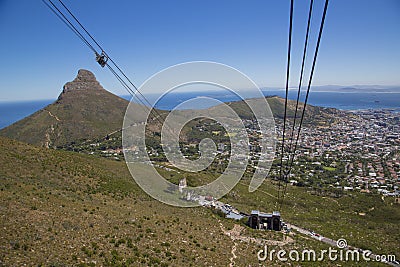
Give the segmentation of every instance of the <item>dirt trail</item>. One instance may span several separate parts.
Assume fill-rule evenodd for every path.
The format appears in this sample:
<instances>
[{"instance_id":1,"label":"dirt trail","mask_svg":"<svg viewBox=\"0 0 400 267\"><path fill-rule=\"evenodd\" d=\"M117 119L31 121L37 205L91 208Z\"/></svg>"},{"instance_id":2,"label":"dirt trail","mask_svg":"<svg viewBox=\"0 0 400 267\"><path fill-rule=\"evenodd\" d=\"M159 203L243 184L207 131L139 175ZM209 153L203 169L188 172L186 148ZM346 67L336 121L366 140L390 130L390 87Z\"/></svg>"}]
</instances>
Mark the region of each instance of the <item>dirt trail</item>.
<instances>
[{"instance_id":1,"label":"dirt trail","mask_svg":"<svg viewBox=\"0 0 400 267\"><path fill-rule=\"evenodd\" d=\"M228 266L232 267L235 266L235 261L234 261L237 257L235 253L237 248L236 245L236 244L235 242L231 250L232 257L230 259L230 265Z\"/></svg>"},{"instance_id":2,"label":"dirt trail","mask_svg":"<svg viewBox=\"0 0 400 267\"><path fill-rule=\"evenodd\" d=\"M232 267L235 266L235 261L234 261L237 257L237 255L235 254L237 247L236 241L238 240L247 243L254 243L258 245L284 246L285 245L294 242L294 241L291 237L287 236L286 235L285 241L271 240L260 238L256 238L242 235L242 231L246 228L240 225L236 224L235 224L233 228L230 230L225 229L221 222L219 222L221 230L225 235L229 236L234 243L231 250L232 257L230 259L230 265L228 266Z\"/></svg>"},{"instance_id":3,"label":"dirt trail","mask_svg":"<svg viewBox=\"0 0 400 267\"><path fill-rule=\"evenodd\" d=\"M226 230L220 222L220 226L223 233L228 236L234 241L238 240L241 241L248 243L254 243L258 245L265 245L263 244L278 246L283 246L294 241L291 237L287 236L285 241L271 240L260 238L251 237L242 235L241 233L244 228L244 227L237 224L234 225L233 229L229 230Z\"/></svg>"},{"instance_id":4,"label":"dirt trail","mask_svg":"<svg viewBox=\"0 0 400 267\"><path fill-rule=\"evenodd\" d=\"M61 121L57 116L53 114L48 110L46 110L50 116L56 119L57 121Z\"/></svg>"}]
</instances>

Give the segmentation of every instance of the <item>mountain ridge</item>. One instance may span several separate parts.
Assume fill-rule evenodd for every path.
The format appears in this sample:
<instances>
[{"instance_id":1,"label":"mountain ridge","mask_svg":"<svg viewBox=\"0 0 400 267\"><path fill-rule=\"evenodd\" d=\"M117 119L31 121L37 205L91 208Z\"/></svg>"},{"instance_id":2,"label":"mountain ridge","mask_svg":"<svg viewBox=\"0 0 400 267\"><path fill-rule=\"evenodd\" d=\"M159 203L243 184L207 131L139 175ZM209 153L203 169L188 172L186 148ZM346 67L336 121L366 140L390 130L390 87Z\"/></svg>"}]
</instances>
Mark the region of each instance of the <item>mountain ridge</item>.
<instances>
[{"instance_id":1,"label":"mountain ridge","mask_svg":"<svg viewBox=\"0 0 400 267\"><path fill-rule=\"evenodd\" d=\"M97 80L94 74L88 70L80 69L74 79L64 85L62 91L56 101L25 118L11 125L0 130L0 135L11 138L31 144L51 148L57 148L77 142L80 142L107 137L109 133L119 132L122 128L123 121L129 101L111 93L105 89ZM338 110L308 105L305 115L305 122L315 121L316 123L333 121ZM275 119L282 119L284 110L284 99L276 96L270 96L266 97ZM244 119L251 119L253 115L245 102L241 101L231 102L225 103L231 106L239 116ZM130 103L130 105L135 105L135 110L140 113L144 115L138 117L145 121L145 106L135 103ZM295 101L289 100L287 114L288 118L294 117ZM151 129L156 130L155 125L149 125ZM159 110L160 114L164 114L166 112ZM298 108L302 108L303 104L301 103ZM297 116L301 115L300 110Z\"/></svg>"},{"instance_id":2,"label":"mountain ridge","mask_svg":"<svg viewBox=\"0 0 400 267\"><path fill-rule=\"evenodd\" d=\"M119 129L121 127L128 101L107 91L101 85L96 79L93 73L87 70L80 69L75 79L65 84L61 93L56 101L27 117L11 125L0 130L0 135L26 142L27 143L47 147L56 147L74 140L97 137Z\"/></svg>"}]
</instances>

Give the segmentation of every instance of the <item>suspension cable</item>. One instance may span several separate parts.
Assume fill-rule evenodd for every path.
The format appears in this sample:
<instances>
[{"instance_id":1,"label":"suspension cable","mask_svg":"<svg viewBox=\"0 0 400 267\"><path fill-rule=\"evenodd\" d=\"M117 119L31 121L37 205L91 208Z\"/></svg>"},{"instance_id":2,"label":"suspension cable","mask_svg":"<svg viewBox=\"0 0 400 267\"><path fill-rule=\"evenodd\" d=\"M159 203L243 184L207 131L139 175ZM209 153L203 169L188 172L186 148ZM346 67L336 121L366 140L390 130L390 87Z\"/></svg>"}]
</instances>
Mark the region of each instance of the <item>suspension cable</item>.
<instances>
[{"instance_id":1,"label":"suspension cable","mask_svg":"<svg viewBox=\"0 0 400 267\"><path fill-rule=\"evenodd\" d=\"M329 0L325 0L325 3L322 17L316 46L312 64L311 71L308 82L306 95L304 105L300 122L298 130L298 132L295 144L295 148L294 152L297 148L298 142L302 124L303 122L305 111L307 104L309 93L311 86L312 80L314 73L317 57L318 53L324 25L328 6ZM280 206L280 210L282 207L283 201L285 196L287 187L287 182L284 186L284 192L282 198L282 199Z\"/></svg>"},{"instance_id":2,"label":"suspension cable","mask_svg":"<svg viewBox=\"0 0 400 267\"><path fill-rule=\"evenodd\" d=\"M151 106L151 104L144 95L140 92L136 86L127 76L115 62L114 60L107 55L108 58L114 65L127 81L132 85L135 90L135 92L139 93L146 103L150 106ZM62 1L63 0L58 0L67 11L74 19L86 33L101 50L104 51L104 50L102 47L94 38L88 31L80 22L74 15L70 10Z\"/></svg>"},{"instance_id":3,"label":"suspension cable","mask_svg":"<svg viewBox=\"0 0 400 267\"><path fill-rule=\"evenodd\" d=\"M110 61L120 73L119 75L108 63L107 66L111 72L131 96L132 97L136 97L143 106L143 108L147 108L151 111L153 111L157 114L156 118L161 125L164 125L160 118L162 117L158 110L152 107L152 105L142 93L138 89L122 70L116 63L112 58L110 58L103 48L95 39L77 18L65 4L60 0L58 0L65 9L76 22L84 31L97 46L107 57ZM95 48L90 43L77 28L51 0L47 0L51 3L51 6L44 0L41 1L65 24L97 55L99 54ZM125 80L120 76L122 75L129 82L123 81ZM133 91L129 84L130 84L134 89Z\"/></svg>"},{"instance_id":4,"label":"suspension cable","mask_svg":"<svg viewBox=\"0 0 400 267\"><path fill-rule=\"evenodd\" d=\"M51 3L51 7L45 0L42 0L42 1L58 18L72 31L76 34L78 38L88 46L92 51L96 53L96 50L86 39L78 30L72 23L60 10L51 0L47 0Z\"/></svg>"},{"instance_id":5,"label":"suspension cable","mask_svg":"<svg viewBox=\"0 0 400 267\"><path fill-rule=\"evenodd\" d=\"M285 88L286 92L285 96L284 115L283 123L282 138L280 164L280 168L278 186L278 201L279 203L280 196L281 184L281 180L283 180L283 162L285 137L286 123L287 111L288 93L289 87L290 69L291 47L292 34L293 14L293 10L294 0L291 0L290 5L290 15L289 28L288 47L287 58L286 79L286 86Z\"/></svg>"},{"instance_id":6,"label":"suspension cable","mask_svg":"<svg viewBox=\"0 0 400 267\"><path fill-rule=\"evenodd\" d=\"M302 62L301 66L300 77L298 87L298 88L295 111L294 116L294 120L291 131L289 150L289 155L290 155L292 148L293 141L297 116L300 97L300 95L303 79L304 69L306 56L307 54L307 50L309 37L309 33L310 27L314 0L311 0L310 3L308 18L306 33L305 41L304 45ZM289 157L288 163L288 167L286 172L287 176L290 173L296 151L294 150L291 158Z\"/></svg>"},{"instance_id":7,"label":"suspension cable","mask_svg":"<svg viewBox=\"0 0 400 267\"><path fill-rule=\"evenodd\" d=\"M93 37L80 22L74 15L66 5L60 0L58 0L61 4L67 11L72 17L79 25L85 32L93 41L102 51L103 49L99 44Z\"/></svg>"},{"instance_id":8,"label":"suspension cable","mask_svg":"<svg viewBox=\"0 0 400 267\"><path fill-rule=\"evenodd\" d=\"M150 102L147 99L138 89L134 84L126 75L122 70L115 62L105 51L103 48L83 25L71 11L62 1L63 0L58 0L65 9L70 15L78 24L90 38L98 47L103 52L105 53L107 57L124 77L125 77L135 90L132 90L127 84L123 84L124 88L129 91L129 92L132 97L136 96L136 97L142 104L147 105L143 103L146 102L148 106L152 106ZM88 42L79 32L65 16L52 2L51 0L48 0L69 23L76 30L86 43L88 43ZM135 94L139 93L144 100L144 102ZM92 49L96 54L98 52L97 51L90 45ZM116 78L121 82L122 78L120 76ZM114 75L116 74L115 70L111 71Z\"/></svg>"}]
</instances>

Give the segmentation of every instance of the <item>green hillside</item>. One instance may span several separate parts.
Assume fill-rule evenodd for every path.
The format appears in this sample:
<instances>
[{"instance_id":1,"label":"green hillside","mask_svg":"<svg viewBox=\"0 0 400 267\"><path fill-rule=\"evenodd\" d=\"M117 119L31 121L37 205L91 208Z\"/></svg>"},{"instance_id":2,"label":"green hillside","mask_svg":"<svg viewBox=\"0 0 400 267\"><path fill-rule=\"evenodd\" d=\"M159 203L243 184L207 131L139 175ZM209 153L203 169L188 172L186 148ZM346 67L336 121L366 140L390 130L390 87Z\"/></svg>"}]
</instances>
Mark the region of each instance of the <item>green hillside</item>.
<instances>
[{"instance_id":1,"label":"green hillside","mask_svg":"<svg viewBox=\"0 0 400 267\"><path fill-rule=\"evenodd\" d=\"M316 250L327 249L327 245L294 232L285 238L282 233L252 230L237 222L220 217L211 210L204 208L178 208L165 205L149 197L134 183L124 163L70 152L39 148L5 138L0 138L0 212L2 230L0 236L0 262L2 266L210 266L227 266L233 262L237 266L259 265L256 254L263 245L232 239L233 231L240 229L240 236L246 238L257 237L274 249L312 248ZM368 248L381 253L398 253L399 233L398 222L400 218L399 207L389 200L379 201L376 197L357 194L337 200L315 196L300 188L289 187L283 214L285 220L297 225L307 227L333 238L345 237L350 244ZM243 181L222 200L246 211L257 208L268 212L274 208L275 199L265 192L273 194L275 185L268 182L254 193L247 193L247 181ZM332 262L322 263L306 264L316 266L331 266ZM274 261L267 265L280 266L282 262ZM363 218L354 211L363 211L367 214Z\"/></svg>"},{"instance_id":2,"label":"green hillside","mask_svg":"<svg viewBox=\"0 0 400 267\"><path fill-rule=\"evenodd\" d=\"M0 236L0 262L2 266L20 266L25 264L29 266L211 266L225 266L229 263L234 242L221 231L230 229L234 226L231 221L221 218L204 208L185 209L168 206L152 199L140 190L130 176L124 163L86 156L73 153L35 147L0 137L0 160L1 164L0 173L0 215L2 219L2 230ZM243 248L236 253L240 257L237 262L257 262L256 256ZM264 235L269 238L282 239L282 234L269 232ZM254 243L254 251L259 248Z\"/></svg>"},{"instance_id":3,"label":"green hillside","mask_svg":"<svg viewBox=\"0 0 400 267\"><path fill-rule=\"evenodd\" d=\"M335 120L335 115L341 111L331 108L326 108L309 105L307 105L305 113L305 123L311 123L317 125L329 124ZM271 96L266 98L269 105L275 120L282 120L284 116L284 111L285 99L277 96ZM246 101L238 101L227 103L241 118L249 119L253 118L253 114L245 102ZM296 101L292 100L288 100L287 105L287 118L294 118L296 106ZM299 103L298 107L297 118L300 118L302 110L304 103ZM257 101L257 99L246 100L249 101Z\"/></svg>"}]
</instances>

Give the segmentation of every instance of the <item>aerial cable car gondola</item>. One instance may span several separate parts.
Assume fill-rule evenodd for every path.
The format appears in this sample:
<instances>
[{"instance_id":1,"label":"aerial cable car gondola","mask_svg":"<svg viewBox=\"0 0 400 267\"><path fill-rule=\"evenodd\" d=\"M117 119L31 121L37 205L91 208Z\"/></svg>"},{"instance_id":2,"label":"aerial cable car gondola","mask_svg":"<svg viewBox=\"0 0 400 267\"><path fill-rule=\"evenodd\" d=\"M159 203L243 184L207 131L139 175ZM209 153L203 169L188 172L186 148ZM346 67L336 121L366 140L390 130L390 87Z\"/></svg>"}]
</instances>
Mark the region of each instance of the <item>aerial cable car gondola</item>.
<instances>
[{"instance_id":1,"label":"aerial cable car gondola","mask_svg":"<svg viewBox=\"0 0 400 267\"><path fill-rule=\"evenodd\" d=\"M99 54L96 52L95 51L96 56L96 60L99 64L101 67L105 67L106 63L107 65L108 57L104 51L102 51L101 54Z\"/></svg>"}]
</instances>

